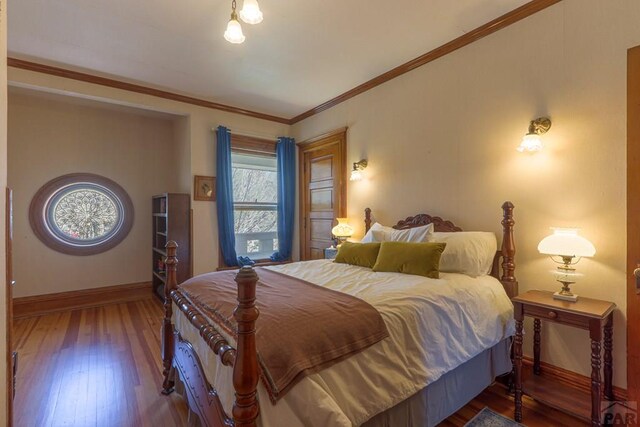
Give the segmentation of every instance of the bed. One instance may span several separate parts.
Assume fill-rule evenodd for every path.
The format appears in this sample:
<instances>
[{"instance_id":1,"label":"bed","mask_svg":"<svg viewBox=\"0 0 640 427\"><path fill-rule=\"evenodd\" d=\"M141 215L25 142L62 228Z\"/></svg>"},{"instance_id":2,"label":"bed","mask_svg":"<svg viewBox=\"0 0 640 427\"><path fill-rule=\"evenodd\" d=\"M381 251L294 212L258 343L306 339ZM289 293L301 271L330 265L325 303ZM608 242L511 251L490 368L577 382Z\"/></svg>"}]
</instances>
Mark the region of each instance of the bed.
<instances>
[{"instance_id":1,"label":"bed","mask_svg":"<svg viewBox=\"0 0 640 427\"><path fill-rule=\"evenodd\" d=\"M502 206L502 243L494 258L490 276L474 277L445 272L439 280L395 273L374 273L367 269L320 260L269 267L271 271L259 270L263 275L280 274L301 279L337 292L356 296L376 308L389 331L389 337L374 343L367 348L298 380L288 393L275 400L267 381L259 381L264 367L256 349L256 321L259 315L256 305L256 271L250 267L241 268L235 277L238 303L233 315L237 323L237 330L226 329L212 319L193 296L187 285L177 286L175 275L178 261L175 257L176 243L168 242L166 300L164 308L162 355L165 394L178 390L187 400L193 425L214 426L260 426L330 425L334 426L434 425L456 411L487 387L497 376L511 371L510 344L513 333L513 314L509 298L516 295L513 205L506 201ZM433 224L436 232L457 232L462 230L450 221L424 213L400 221L392 228L402 230ZM372 223L371 209L365 210L365 227L368 232Z\"/></svg>"}]
</instances>

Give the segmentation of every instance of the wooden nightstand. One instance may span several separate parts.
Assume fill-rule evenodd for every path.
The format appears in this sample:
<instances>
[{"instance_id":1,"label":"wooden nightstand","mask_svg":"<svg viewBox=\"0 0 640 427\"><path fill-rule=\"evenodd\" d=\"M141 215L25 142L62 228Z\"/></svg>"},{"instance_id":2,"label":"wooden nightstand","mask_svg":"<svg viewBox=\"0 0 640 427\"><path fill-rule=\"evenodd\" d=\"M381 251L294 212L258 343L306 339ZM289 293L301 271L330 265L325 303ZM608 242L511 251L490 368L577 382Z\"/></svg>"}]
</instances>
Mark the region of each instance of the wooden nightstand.
<instances>
[{"instance_id":1,"label":"wooden nightstand","mask_svg":"<svg viewBox=\"0 0 640 427\"><path fill-rule=\"evenodd\" d=\"M337 255L338 249L333 247L329 247L331 248L325 248L324 251L324 258L327 259L335 259L336 255Z\"/></svg>"},{"instance_id":2,"label":"wooden nightstand","mask_svg":"<svg viewBox=\"0 0 640 427\"><path fill-rule=\"evenodd\" d=\"M577 302L554 300L552 292L536 291L529 291L512 299L514 306L516 326L516 334L514 343L515 421L522 422L522 393L526 394L551 406L561 409L561 404L572 390L567 387L557 383L547 386L540 380L540 342L541 320L562 324L588 330L590 334L592 371L591 378L591 426L601 426L601 348L604 328L604 397L608 400L614 400L612 382L613 365L612 352L613 312L616 306L614 303L605 301L580 297ZM534 374L531 379L523 384L522 377L522 363L523 321L525 316L534 317L534 361L533 366ZM588 414L575 414L585 416L588 420Z\"/></svg>"}]
</instances>

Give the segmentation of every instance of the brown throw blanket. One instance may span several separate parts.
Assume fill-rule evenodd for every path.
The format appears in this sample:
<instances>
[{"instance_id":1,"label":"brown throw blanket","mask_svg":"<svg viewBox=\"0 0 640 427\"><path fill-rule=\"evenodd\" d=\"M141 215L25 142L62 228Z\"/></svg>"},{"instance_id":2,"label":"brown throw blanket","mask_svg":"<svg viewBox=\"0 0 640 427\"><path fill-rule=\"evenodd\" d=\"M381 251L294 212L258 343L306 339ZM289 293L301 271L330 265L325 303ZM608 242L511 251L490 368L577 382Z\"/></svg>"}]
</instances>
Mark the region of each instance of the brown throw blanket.
<instances>
[{"instance_id":1,"label":"brown throw blanket","mask_svg":"<svg viewBox=\"0 0 640 427\"><path fill-rule=\"evenodd\" d=\"M274 404L299 381L307 375L317 372L367 348L388 336L386 326L380 314L369 304L353 296L321 287L308 282L263 268L255 268L259 278L256 293L256 304L260 312L256 328L257 349L264 383ZM179 287L183 294L208 318L235 338L237 330L232 314L237 304L237 285L234 281L237 271L222 271L198 276L183 283Z\"/></svg>"}]
</instances>

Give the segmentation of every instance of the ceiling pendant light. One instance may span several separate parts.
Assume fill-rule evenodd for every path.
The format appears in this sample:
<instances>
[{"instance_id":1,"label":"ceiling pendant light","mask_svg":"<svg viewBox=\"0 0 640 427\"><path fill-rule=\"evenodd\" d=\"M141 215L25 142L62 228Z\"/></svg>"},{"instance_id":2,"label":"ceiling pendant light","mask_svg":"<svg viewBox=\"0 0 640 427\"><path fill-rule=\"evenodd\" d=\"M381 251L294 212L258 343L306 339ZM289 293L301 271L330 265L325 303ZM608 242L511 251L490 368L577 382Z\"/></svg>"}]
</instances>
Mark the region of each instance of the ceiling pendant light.
<instances>
[{"instance_id":1,"label":"ceiling pendant light","mask_svg":"<svg viewBox=\"0 0 640 427\"><path fill-rule=\"evenodd\" d=\"M245 36L243 35L242 28L237 18L236 7L236 1L232 0L232 8L231 17L224 34L224 38L229 42L235 44L239 44L245 42Z\"/></svg>"},{"instance_id":2,"label":"ceiling pendant light","mask_svg":"<svg viewBox=\"0 0 640 427\"><path fill-rule=\"evenodd\" d=\"M263 14L260 8L257 0L244 0L243 7L240 12L240 18L245 22L249 24L257 24L263 21Z\"/></svg>"}]
</instances>

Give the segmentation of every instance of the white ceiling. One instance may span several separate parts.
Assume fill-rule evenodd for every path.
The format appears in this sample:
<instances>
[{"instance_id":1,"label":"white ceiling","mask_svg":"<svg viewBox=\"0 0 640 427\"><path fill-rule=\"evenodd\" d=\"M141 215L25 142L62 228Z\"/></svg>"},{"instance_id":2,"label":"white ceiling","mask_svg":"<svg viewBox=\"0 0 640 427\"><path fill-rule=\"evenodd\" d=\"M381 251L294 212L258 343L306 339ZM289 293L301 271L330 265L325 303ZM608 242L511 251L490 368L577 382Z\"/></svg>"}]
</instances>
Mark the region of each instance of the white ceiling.
<instances>
[{"instance_id":1,"label":"white ceiling","mask_svg":"<svg viewBox=\"0 0 640 427\"><path fill-rule=\"evenodd\" d=\"M529 0L407 0L403 2L384 0L259 0L265 21L255 26L243 24L246 41L241 45L232 45L224 40L223 33L230 14L231 0L19 0L11 2L8 8L8 43L10 56L52 64L164 89L238 107L289 118L316 106L380 74L439 46L526 3Z\"/></svg>"}]
</instances>

